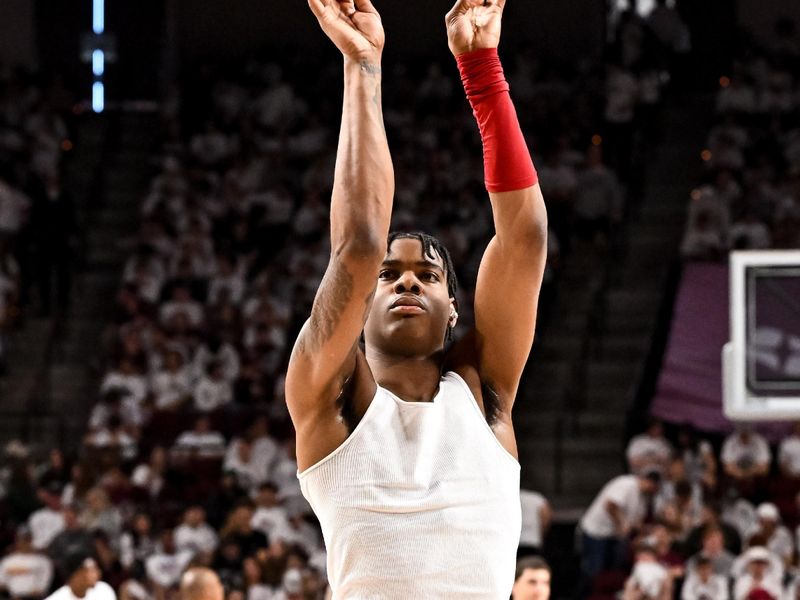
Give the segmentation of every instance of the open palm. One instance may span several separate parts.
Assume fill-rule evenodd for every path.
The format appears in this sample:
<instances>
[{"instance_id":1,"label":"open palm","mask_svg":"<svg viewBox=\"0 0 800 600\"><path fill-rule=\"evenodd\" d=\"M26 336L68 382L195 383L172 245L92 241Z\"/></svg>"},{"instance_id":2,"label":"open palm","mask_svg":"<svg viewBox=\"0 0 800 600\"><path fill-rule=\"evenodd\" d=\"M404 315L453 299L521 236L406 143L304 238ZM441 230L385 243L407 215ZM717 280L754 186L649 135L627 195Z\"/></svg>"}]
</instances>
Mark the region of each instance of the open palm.
<instances>
[{"instance_id":1,"label":"open palm","mask_svg":"<svg viewBox=\"0 0 800 600\"><path fill-rule=\"evenodd\" d=\"M308 0L309 5L319 22L323 30L344 55L354 60L361 60L379 55L383 50L385 39L384 32L379 14L374 8L369 0Z\"/></svg>"},{"instance_id":2,"label":"open palm","mask_svg":"<svg viewBox=\"0 0 800 600\"><path fill-rule=\"evenodd\" d=\"M499 43L501 28L501 20L505 0L458 0L446 17L448 41L451 52L456 55L484 48L496 48Z\"/></svg>"}]
</instances>

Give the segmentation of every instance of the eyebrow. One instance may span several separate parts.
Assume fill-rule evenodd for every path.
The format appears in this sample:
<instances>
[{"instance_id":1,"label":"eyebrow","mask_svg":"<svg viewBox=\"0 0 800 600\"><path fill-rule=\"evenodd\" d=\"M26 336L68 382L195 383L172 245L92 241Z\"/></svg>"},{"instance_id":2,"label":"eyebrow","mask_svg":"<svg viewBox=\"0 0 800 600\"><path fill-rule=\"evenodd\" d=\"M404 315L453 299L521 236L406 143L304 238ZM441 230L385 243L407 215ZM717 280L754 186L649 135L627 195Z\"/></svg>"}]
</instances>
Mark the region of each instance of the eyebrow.
<instances>
[{"instance_id":1,"label":"eyebrow","mask_svg":"<svg viewBox=\"0 0 800 600\"><path fill-rule=\"evenodd\" d=\"M444 268L440 265L434 262L427 260L423 260L412 263L417 267L429 268L438 270L444 274ZM397 260L383 260L382 266L394 267L398 267L402 266L407 263L403 261Z\"/></svg>"}]
</instances>

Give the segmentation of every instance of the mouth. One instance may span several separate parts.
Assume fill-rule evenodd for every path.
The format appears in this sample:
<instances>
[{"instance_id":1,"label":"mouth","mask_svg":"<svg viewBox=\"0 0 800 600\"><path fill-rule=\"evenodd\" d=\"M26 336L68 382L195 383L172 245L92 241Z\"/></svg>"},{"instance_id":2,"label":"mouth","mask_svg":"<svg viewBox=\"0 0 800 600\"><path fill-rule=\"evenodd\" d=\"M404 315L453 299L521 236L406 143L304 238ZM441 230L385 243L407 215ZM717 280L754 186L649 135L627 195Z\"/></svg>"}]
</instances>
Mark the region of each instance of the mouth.
<instances>
[{"instance_id":1,"label":"mouth","mask_svg":"<svg viewBox=\"0 0 800 600\"><path fill-rule=\"evenodd\" d=\"M390 312L402 314L420 314L426 311L423 304L418 298L411 296L401 296L392 303L389 310Z\"/></svg>"}]
</instances>

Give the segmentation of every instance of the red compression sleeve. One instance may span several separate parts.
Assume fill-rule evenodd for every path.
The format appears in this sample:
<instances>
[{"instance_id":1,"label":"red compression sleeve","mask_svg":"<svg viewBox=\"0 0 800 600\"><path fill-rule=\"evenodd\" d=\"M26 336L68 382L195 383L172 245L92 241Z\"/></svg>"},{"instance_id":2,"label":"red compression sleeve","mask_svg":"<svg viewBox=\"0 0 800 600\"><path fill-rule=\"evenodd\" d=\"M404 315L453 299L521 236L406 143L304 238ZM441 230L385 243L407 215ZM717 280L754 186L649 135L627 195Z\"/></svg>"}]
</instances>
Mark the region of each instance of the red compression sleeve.
<instances>
[{"instance_id":1,"label":"red compression sleeve","mask_svg":"<svg viewBox=\"0 0 800 600\"><path fill-rule=\"evenodd\" d=\"M509 86L505 78L496 48L478 50L459 55L456 59L466 93L479 127L483 143L485 178L485 184L488 192L501 192L519 190L535 185L539 180L518 121L517 115L509 94Z\"/></svg>"}]
</instances>

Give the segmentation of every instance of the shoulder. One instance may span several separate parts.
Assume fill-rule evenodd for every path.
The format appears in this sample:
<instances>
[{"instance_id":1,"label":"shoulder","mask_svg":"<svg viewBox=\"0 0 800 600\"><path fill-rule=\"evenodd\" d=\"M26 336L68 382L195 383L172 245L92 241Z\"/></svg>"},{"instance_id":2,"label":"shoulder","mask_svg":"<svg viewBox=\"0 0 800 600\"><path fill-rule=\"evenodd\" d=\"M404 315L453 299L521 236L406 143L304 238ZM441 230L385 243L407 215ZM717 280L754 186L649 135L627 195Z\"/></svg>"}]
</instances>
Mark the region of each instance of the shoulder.
<instances>
[{"instance_id":1,"label":"shoulder","mask_svg":"<svg viewBox=\"0 0 800 600\"><path fill-rule=\"evenodd\" d=\"M67 586L63 586L45 599L47 600L70 600L75 598L73 594L72 595Z\"/></svg>"},{"instance_id":2,"label":"shoulder","mask_svg":"<svg viewBox=\"0 0 800 600\"><path fill-rule=\"evenodd\" d=\"M111 586L107 582L100 581L93 587L87 597L90 596L92 600L116 600L116 594Z\"/></svg>"}]
</instances>

